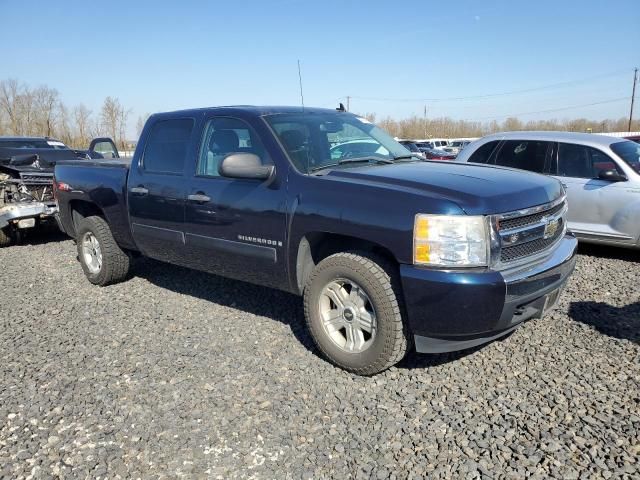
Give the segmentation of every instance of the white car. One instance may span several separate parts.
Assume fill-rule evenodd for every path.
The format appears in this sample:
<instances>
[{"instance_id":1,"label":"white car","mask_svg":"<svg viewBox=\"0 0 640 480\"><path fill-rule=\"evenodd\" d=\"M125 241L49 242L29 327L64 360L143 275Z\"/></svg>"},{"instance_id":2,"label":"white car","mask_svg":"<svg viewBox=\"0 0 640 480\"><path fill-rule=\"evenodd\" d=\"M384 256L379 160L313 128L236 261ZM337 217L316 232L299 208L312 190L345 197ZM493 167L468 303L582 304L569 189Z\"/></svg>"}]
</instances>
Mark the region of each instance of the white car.
<instances>
[{"instance_id":1,"label":"white car","mask_svg":"<svg viewBox=\"0 0 640 480\"><path fill-rule=\"evenodd\" d=\"M427 139L423 140L420 140L416 142L427 145L427 148L434 150L440 150L444 151L448 153L458 153L449 145L449 141L445 139Z\"/></svg>"},{"instance_id":2,"label":"white car","mask_svg":"<svg viewBox=\"0 0 640 480\"><path fill-rule=\"evenodd\" d=\"M625 139L591 134L563 132L509 132L490 135L473 142L460 153L456 161L488 164L515 168L552 176L561 181L565 188L568 202L568 227L581 241L629 247L640 248L640 144Z\"/></svg>"}]
</instances>

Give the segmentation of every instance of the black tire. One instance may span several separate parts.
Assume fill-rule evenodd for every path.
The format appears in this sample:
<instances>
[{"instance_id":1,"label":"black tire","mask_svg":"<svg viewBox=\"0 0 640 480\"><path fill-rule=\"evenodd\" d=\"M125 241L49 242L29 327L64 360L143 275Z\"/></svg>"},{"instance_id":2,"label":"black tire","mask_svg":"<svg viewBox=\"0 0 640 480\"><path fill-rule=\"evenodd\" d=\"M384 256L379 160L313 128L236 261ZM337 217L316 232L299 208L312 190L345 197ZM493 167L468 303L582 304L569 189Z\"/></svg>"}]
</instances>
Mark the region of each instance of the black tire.
<instances>
[{"instance_id":1,"label":"black tire","mask_svg":"<svg viewBox=\"0 0 640 480\"><path fill-rule=\"evenodd\" d=\"M394 365L404 358L410 342L410 335L402 314L402 297L395 267L380 257L362 252L342 252L330 256L321 261L313 270L305 286L304 295L305 318L310 332L318 348L329 361L346 370L361 375L372 375L383 371ZM345 351L332 340L323 324L320 309L320 297L325 286L339 279L355 282L367 295L375 315L377 326L370 345L363 351L355 353Z\"/></svg>"},{"instance_id":2,"label":"black tire","mask_svg":"<svg viewBox=\"0 0 640 480\"><path fill-rule=\"evenodd\" d=\"M106 221L102 217L96 216L91 216L82 219L78 224L76 241L79 261L88 280L95 285L104 286L122 281L127 277L130 265L130 258L117 244ZM101 265L98 271L92 272L83 253L83 239L87 234L91 234L99 243L102 259Z\"/></svg>"},{"instance_id":3,"label":"black tire","mask_svg":"<svg viewBox=\"0 0 640 480\"><path fill-rule=\"evenodd\" d=\"M5 228L0 229L0 248L6 247L10 246L13 242L13 239L9 231L9 227L5 227Z\"/></svg>"}]
</instances>

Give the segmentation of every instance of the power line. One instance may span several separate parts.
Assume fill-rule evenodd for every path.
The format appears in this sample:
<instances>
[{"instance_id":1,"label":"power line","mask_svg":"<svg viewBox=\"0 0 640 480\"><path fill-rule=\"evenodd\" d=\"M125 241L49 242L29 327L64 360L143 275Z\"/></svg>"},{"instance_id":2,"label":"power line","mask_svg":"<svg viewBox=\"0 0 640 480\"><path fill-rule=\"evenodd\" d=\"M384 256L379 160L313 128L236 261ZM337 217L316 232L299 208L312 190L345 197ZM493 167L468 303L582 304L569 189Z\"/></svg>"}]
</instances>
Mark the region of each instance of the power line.
<instances>
[{"instance_id":1,"label":"power line","mask_svg":"<svg viewBox=\"0 0 640 480\"><path fill-rule=\"evenodd\" d=\"M455 101L479 99L528 93L556 88L560 88L577 84L610 77L628 74L629 68L622 70L618 70L613 72L571 81L562 82L531 88L497 93L469 96L434 98L401 98L379 97L351 96L351 98L363 100L387 102L434 102Z\"/></svg>"},{"instance_id":2,"label":"power line","mask_svg":"<svg viewBox=\"0 0 640 480\"><path fill-rule=\"evenodd\" d=\"M601 101L578 105L574 105L565 107L543 110L531 112L527 112L484 117L477 118L473 120L484 120L501 118L510 117L517 117L526 115L530 115L555 112L562 111L591 106L611 103L629 100L631 98L627 96Z\"/></svg>"}]
</instances>

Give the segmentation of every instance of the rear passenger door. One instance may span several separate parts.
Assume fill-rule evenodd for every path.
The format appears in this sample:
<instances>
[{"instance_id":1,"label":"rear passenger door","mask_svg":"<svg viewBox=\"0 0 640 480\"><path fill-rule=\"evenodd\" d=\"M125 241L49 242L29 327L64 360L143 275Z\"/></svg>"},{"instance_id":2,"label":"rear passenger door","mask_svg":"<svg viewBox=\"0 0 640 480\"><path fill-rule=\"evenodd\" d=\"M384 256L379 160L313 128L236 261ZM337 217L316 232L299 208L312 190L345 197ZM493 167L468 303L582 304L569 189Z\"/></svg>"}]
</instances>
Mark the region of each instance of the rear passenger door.
<instances>
[{"instance_id":1,"label":"rear passenger door","mask_svg":"<svg viewBox=\"0 0 640 480\"><path fill-rule=\"evenodd\" d=\"M629 223L626 215L618 215L624 208L628 201L627 189L628 182L613 182L598 178L600 170L616 169L621 173L614 160L598 149L583 145L564 143L558 143L553 158L553 173L563 184L567 192L568 206L568 228L578 235L589 238L626 243L634 243L636 226Z\"/></svg>"},{"instance_id":2,"label":"rear passenger door","mask_svg":"<svg viewBox=\"0 0 640 480\"><path fill-rule=\"evenodd\" d=\"M504 166L542 174L548 174L550 170L551 157L550 155L552 142L529 140L504 140L495 158L495 165Z\"/></svg>"},{"instance_id":3,"label":"rear passenger door","mask_svg":"<svg viewBox=\"0 0 640 480\"><path fill-rule=\"evenodd\" d=\"M227 178L219 175L218 167L227 154L242 152L253 153L259 156L263 164L271 164L272 160L260 137L252 125L243 119L224 116L211 116L205 120L195 164L191 166L185 214L185 236L188 266L234 278L271 286L285 285L287 281L284 251L286 226L285 214L286 208L285 171L275 172L275 178L269 181L250 179Z\"/></svg>"},{"instance_id":4,"label":"rear passenger door","mask_svg":"<svg viewBox=\"0 0 640 480\"><path fill-rule=\"evenodd\" d=\"M194 132L195 118L160 118L146 128L144 149L138 158L134 158L130 170L127 187L127 194L132 234L136 244L144 255L172 263L181 263L184 255L184 222L186 193L185 166L189 157L193 158Z\"/></svg>"}]
</instances>

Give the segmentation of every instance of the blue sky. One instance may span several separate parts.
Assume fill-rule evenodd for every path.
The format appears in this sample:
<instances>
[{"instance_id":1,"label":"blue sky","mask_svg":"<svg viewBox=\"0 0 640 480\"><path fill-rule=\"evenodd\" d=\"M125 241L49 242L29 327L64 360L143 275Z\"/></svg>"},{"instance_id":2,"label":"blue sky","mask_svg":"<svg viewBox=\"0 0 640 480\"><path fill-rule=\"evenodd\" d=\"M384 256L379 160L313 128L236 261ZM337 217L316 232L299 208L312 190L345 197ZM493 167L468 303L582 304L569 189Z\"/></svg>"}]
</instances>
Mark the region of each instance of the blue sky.
<instances>
[{"instance_id":1,"label":"blue sky","mask_svg":"<svg viewBox=\"0 0 640 480\"><path fill-rule=\"evenodd\" d=\"M254 0L212 1L64 1L0 0L0 52L0 79L12 77L34 86L45 84L58 90L67 105L82 103L97 111L106 95L116 96L131 110L131 130L139 114L180 108L232 104L299 104L297 60L301 61L306 105L333 107L350 94L352 110L362 113L375 112L379 118L388 115L398 118L422 113L426 103L429 115L468 119L502 120L505 116L601 102L630 96L633 66L640 66L640 0L553 0L350 1ZM578 117L615 118L628 115L628 101L618 101L556 112L522 115L521 119ZM460 100L435 100L526 90L565 82L573 83L517 94Z\"/></svg>"}]
</instances>

